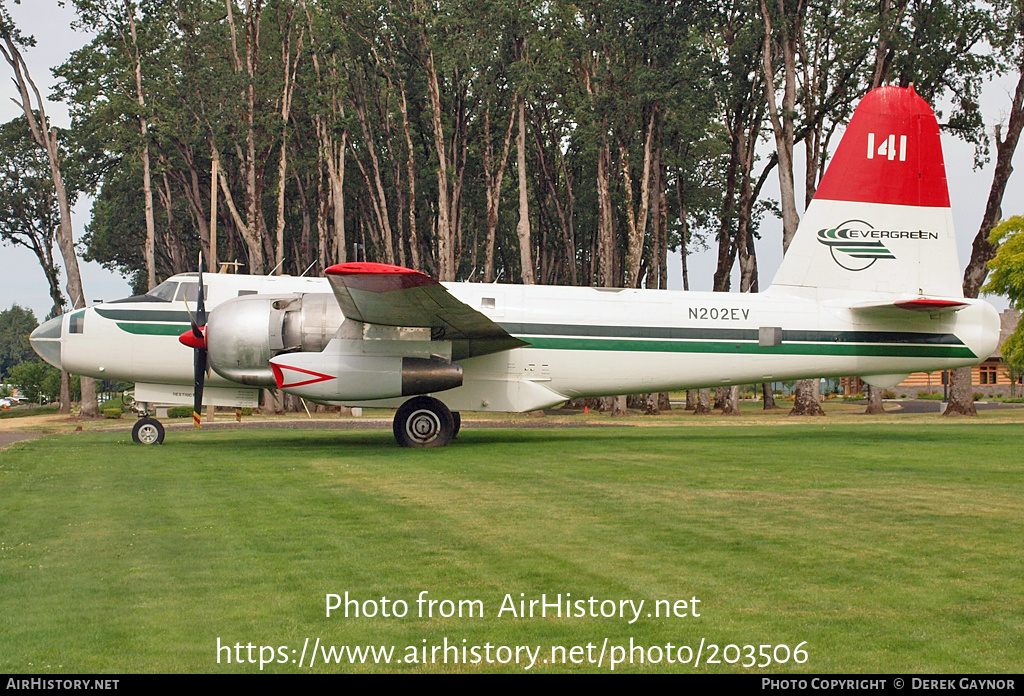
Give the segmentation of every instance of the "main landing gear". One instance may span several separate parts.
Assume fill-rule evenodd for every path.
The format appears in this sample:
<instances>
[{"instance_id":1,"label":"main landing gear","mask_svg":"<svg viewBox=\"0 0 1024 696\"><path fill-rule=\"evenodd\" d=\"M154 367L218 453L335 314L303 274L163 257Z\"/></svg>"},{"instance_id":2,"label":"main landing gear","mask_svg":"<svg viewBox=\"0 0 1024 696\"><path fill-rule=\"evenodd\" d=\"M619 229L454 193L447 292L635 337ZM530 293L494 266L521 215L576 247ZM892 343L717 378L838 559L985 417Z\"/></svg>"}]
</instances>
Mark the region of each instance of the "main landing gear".
<instances>
[{"instance_id":1,"label":"main landing gear","mask_svg":"<svg viewBox=\"0 0 1024 696\"><path fill-rule=\"evenodd\" d=\"M444 403L433 397L419 396L406 401L396 412L393 424L394 435L400 446L407 447L444 447L457 435L461 425L460 412L451 412Z\"/></svg>"}]
</instances>

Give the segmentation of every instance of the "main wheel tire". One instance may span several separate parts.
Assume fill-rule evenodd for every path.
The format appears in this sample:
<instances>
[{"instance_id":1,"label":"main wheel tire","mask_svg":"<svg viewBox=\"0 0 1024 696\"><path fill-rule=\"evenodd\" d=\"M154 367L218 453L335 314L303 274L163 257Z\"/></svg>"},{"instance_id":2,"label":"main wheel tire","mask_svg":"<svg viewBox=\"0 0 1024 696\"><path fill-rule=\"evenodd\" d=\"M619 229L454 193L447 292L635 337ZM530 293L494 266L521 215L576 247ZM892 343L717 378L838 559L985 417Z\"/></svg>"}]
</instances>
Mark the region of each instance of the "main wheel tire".
<instances>
[{"instance_id":1,"label":"main wheel tire","mask_svg":"<svg viewBox=\"0 0 1024 696\"><path fill-rule=\"evenodd\" d=\"M164 439L165 431L164 427L158 420L147 417L138 419L132 430L132 438L135 443L147 445L162 444Z\"/></svg>"},{"instance_id":2,"label":"main wheel tire","mask_svg":"<svg viewBox=\"0 0 1024 696\"><path fill-rule=\"evenodd\" d=\"M398 444L404 447L442 447L448 445L454 435L455 430L453 414L444 403L432 397L417 396L404 403L396 412L393 424L393 431Z\"/></svg>"},{"instance_id":3,"label":"main wheel tire","mask_svg":"<svg viewBox=\"0 0 1024 696\"><path fill-rule=\"evenodd\" d=\"M461 428L461 416L460 412L452 412L453 421L454 427L453 431L452 440L456 438Z\"/></svg>"}]
</instances>

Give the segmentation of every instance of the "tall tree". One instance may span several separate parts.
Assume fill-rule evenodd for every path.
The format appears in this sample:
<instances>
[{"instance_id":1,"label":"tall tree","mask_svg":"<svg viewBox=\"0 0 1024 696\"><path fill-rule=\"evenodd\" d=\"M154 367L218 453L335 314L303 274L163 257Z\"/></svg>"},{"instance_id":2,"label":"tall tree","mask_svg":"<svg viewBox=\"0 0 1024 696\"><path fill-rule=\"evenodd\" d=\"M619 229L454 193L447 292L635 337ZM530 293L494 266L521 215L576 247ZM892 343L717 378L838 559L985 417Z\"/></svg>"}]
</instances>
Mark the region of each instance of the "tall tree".
<instances>
[{"instance_id":1,"label":"tall tree","mask_svg":"<svg viewBox=\"0 0 1024 696\"><path fill-rule=\"evenodd\" d=\"M86 305L84 292L74 243L69 196L63 180L57 129L51 126L45 110L45 102L30 75L24 59L19 49L33 45L34 39L22 34L13 23L5 6L0 2L0 38L4 39L0 51L13 70L15 83L19 89L20 102L16 102L25 115L32 137L38 146L46 152L55 194L60 212L60 223L57 235L57 241L63 257L67 281L66 290L73 306L78 309ZM95 417L99 416L94 379L82 377L82 416Z\"/></svg>"},{"instance_id":2,"label":"tall tree","mask_svg":"<svg viewBox=\"0 0 1024 696\"><path fill-rule=\"evenodd\" d=\"M47 155L35 144L25 117L20 117L0 126L0 205L6 214L0 218L0 237L4 242L22 246L31 250L36 257L46 278L52 303L52 317L62 313L65 301L60 289L60 270L53 256L55 237L60 225L60 209L56 198Z\"/></svg>"},{"instance_id":3,"label":"tall tree","mask_svg":"<svg viewBox=\"0 0 1024 696\"><path fill-rule=\"evenodd\" d=\"M1012 160L1024 126L1024 3L1020 0L1007 0L996 5L996 19L992 42L999 53L1004 70L1018 78L1004 129L1004 123L996 124L993 135L996 147L996 163L984 214L972 247L972 253L964 275L963 290L966 297L977 297L988 271L989 264L996 256L1001 235L992 235L994 227L1002 216L1002 203L1007 184L1013 171ZM970 368L961 368L952 372L950 400L944 413L948 415L977 415L974 404Z\"/></svg>"},{"instance_id":4,"label":"tall tree","mask_svg":"<svg viewBox=\"0 0 1024 696\"><path fill-rule=\"evenodd\" d=\"M142 181L145 211L146 232L144 252L146 267L146 289L152 289L157 283L156 258L156 237L150 144L150 119L143 74L144 57L155 54L158 47L152 35L166 23L167 17L160 14L167 4L160 2L124 0L113 4L94 0L74 0L75 8L83 27L101 36L92 46L104 46L107 50L101 54L105 59L102 70L105 79L112 81L118 88L104 92L104 98L119 98L127 100L121 107L125 113L135 113L138 141L138 154L142 164ZM140 24L147 30L145 35L140 32Z\"/></svg>"}]
</instances>

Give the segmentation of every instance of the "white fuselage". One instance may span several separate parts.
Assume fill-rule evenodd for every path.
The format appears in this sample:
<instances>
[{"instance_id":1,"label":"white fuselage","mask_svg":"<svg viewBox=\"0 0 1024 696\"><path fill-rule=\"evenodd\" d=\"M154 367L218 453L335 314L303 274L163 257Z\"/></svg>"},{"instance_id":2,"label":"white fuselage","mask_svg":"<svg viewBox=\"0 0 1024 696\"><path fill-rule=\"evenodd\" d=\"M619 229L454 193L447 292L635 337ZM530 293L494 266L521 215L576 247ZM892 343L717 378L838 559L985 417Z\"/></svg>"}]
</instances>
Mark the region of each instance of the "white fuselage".
<instances>
[{"instance_id":1,"label":"white fuselage","mask_svg":"<svg viewBox=\"0 0 1024 696\"><path fill-rule=\"evenodd\" d=\"M995 351L999 317L988 303L968 300L961 311L932 314L897 310L886 316L859 314L835 291L772 288L761 294L710 293L597 288L458 283L444 283L452 295L531 345L459 361L464 369L464 385L435 395L453 410L527 411L556 405L572 398L847 375L902 376L913 372L955 368L978 363ZM60 322L60 364L70 372L101 378L183 386L181 402L190 403L194 353L176 338L190 327L184 301L105 303L52 320ZM206 275L207 307L214 313L218 305L241 294L331 293L327 279L228 275ZM234 385L214 372L206 383L212 387ZM335 403L355 403L343 394L319 400ZM397 406L401 397L372 403ZM174 277L179 282L195 281L195 275ZM872 300L871 294L860 293L859 301Z\"/></svg>"}]
</instances>

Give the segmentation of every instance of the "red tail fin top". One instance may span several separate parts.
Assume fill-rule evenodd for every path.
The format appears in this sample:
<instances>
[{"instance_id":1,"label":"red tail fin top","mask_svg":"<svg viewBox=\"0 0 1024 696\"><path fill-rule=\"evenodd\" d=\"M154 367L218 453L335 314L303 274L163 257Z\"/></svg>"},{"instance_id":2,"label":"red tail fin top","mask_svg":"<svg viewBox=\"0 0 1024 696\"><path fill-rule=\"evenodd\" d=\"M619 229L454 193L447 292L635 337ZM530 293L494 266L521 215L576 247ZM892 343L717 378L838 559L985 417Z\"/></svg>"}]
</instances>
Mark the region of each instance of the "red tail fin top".
<instances>
[{"instance_id":1,"label":"red tail fin top","mask_svg":"<svg viewBox=\"0 0 1024 696\"><path fill-rule=\"evenodd\" d=\"M817 190L814 198L821 199L912 206L949 207L949 197L937 120L932 109L912 88L881 87L867 94L857 108Z\"/></svg>"}]
</instances>

